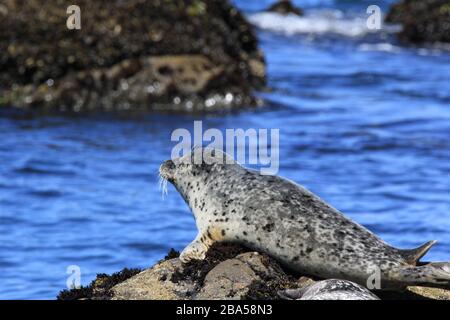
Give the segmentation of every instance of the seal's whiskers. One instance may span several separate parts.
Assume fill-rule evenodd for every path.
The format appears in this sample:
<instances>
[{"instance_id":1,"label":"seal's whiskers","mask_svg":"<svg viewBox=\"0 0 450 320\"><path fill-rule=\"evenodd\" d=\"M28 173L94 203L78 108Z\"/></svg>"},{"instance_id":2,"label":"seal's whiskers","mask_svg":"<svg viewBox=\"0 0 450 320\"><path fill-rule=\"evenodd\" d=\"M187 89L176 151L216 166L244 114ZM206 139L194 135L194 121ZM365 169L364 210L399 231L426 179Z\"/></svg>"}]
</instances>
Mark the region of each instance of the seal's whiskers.
<instances>
[{"instance_id":1,"label":"seal's whiskers","mask_svg":"<svg viewBox=\"0 0 450 320\"><path fill-rule=\"evenodd\" d=\"M160 189L162 192L162 198L164 199L167 194L168 194L168 181L164 177L160 175L159 184Z\"/></svg>"}]
</instances>

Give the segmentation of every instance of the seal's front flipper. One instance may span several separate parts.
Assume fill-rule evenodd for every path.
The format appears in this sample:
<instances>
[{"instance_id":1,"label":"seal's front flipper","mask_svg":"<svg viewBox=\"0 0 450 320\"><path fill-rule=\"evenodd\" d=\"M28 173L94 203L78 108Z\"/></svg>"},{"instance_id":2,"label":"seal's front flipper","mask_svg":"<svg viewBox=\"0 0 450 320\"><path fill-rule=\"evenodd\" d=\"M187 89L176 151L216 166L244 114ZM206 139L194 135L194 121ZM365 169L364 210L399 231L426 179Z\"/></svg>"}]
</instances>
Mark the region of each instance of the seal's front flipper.
<instances>
[{"instance_id":1,"label":"seal's front flipper","mask_svg":"<svg viewBox=\"0 0 450 320\"><path fill-rule=\"evenodd\" d=\"M180 259L182 263L186 263L193 260L203 260L206 258L206 254L210 246L209 242L203 241L206 238L201 234L199 234L194 241L189 244L181 253L180 255Z\"/></svg>"},{"instance_id":2,"label":"seal's front flipper","mask_svg":"<svg viewBox=\"0 0 450 320\"><path fill-rule=\"evenodd\" d=\"M401 255L404 257L407 263L416 266L419 261L430 249L437 241L433 240L428 242L417 248L408 250L399 250Z\"/></svg>"},{"instance_id":3,"label":"seal's front flipper","mask_svg":"<svg viewBox=\"0 0 450 320\"><path fill-rule=\"evenodd\" d=\"M296 289L289 289L278 291L278 295L281 299L288 300L300 300L303 295L305 291L304 288L300 288Z\"/></svg>"}]
</instances>

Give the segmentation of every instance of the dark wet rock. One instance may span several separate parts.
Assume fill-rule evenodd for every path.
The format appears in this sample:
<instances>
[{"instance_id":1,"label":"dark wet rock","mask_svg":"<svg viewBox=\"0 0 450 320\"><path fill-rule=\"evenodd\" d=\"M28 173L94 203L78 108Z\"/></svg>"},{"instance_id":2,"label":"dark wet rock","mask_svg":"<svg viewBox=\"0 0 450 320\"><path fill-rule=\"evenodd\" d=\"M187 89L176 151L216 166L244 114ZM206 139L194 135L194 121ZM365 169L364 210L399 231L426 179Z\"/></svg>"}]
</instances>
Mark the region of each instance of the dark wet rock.
<instances>
[{"instance_id":1,"label":"dark wet rock","mask_svg":"<svg viewBox=\"0 0 450 320\"><path fill-rule=\"evenodd\" d=\"M141 269L128 269L126 268L121 271L111 275L103 274L98 274L95 280L91 282L89 286L76 289L66 290L62 290L57 297L58 300L103 300L109 300L113 297L113 293L111 290L115 285L121 283L126 280L134 276L142 271Z\"/></svg>"},{"instance_id":2,"label":"dark wet rock","mask_svg":"<svg viewBox=\"0 0 450 320\"><path fill-rule=\"evenodd\" d=\"M285 15L290 14L294 14L300 16L304 15L303 14L303 10L298 7L294 6L291 1L292 0L279 0L268 8L267 11L274 12Z\"/></svg>"},{"instance_id":3,"label":"dark wet rock","mask_svg":"<svg viewBox=\"0 0 450 320\"><path fill-rule=\"evenodd\" d=\"M230 300L253 299L277 299L277 291L291 287L295 279L287 275L274 260L264 255L254 252L250 252L246 249L239 246L225 245L215 245L208 253L207 258L203 261L196 261L183 265L179 259L171 259L160 262L153 267L122 283L117 285L112 289L114 293L112 299L181 299L196 300L213 299Z\"/></svg>"},{"instance_id":4,"label":"dark wet rock","mask_svg":"<svg viewBox=\"0 0 450 320\"><path fill-rule=\"evenodd\" d=\"M399 40L410 43L427 43L442 42L446 43L450 42L450 0L403 0L392 7L386 18L386 22L393 23L397 23L402 25L403 29L399 34Z\"/></svg>"},{"instance_id":5,"label":"dark wet rock","mask_svg":"<svg viewBox=\"0 0 450 320\"><path fill-rule=\"evenodd\" d=\"M252 93L265 85L265 62L252 29L241 13L226 0L123 0L76 1L81 10L81 30L68 30L66 26L67 8L72 2L64 0L53 1L35 0L8 0L0 5L0 89L0 105L43 111L154 110L192 112L196 111L229 109L240 106L258 104Z\"/></svg>"},{"instance_id":6,"label":"dark wet rock","mask_svg":"<svg viewBox=\"0 0 450 320\"><path fill-rule=\"evenodd\" d=\"M180 252L175 250L176 249L171 248L168 253L164 258L163 260L167 260L177 258L180 256Z\"/></svg>"},{"instance_id":7,"label":"dark wet rock","mask_svg":"<svg viewBox=\"0 0 450 320\"><path fill-rule=\"evenodd\" d=\"M237 300L246 299L273 300L281 298L279 293L288 289L307 288L317 283L318 279L297 275L285 270L273 259L266 255L252 251L238 245L228 244L216 244L208 251L206 259L202 261L194 261L184 265L178 258L179 253L173 250L165 258L152 267L141 272L137 269L125 270L112 276L100 275L89 287L61 292L58 298L71 300L78 299L150 300L187 300L210 299ZM376 292L375 294L383 300L418 300L431 299L450 300L450 290L416 287L410 287L404 292Z\"/></svg>"},{"instance_id":8,"label":"dark wet rock","mask_svg":"<svg viewBox=\"0 0 450 320\"><path fill-rule=\"evenodd\" d=\"M276 299L278 290L284 289L290 287L295 280L286 274L275 261L264 255L254 252L248 252L239 255L234 258L222 262L212 269L206 276L200 292L196 295L196 299L208 299L247 300L251 299L264 300Z\"/></svg>"},{"instance_id":9,"label":"dark wet rock","mask_svg":"<svg viewBox=\"0 0 450 320\"><path fill-rule=\"evenodd\" d=\"M225 244L217 243L209 250L205 259L190 262L184 265L171 275L171 281L175 283L181 282L186 280L190 280L196 283L201 287L206 276L215 266L222 262L235 257L240 254L247 252L248 250L240 246L229 244Z\"/></svg>"}]
</instances>

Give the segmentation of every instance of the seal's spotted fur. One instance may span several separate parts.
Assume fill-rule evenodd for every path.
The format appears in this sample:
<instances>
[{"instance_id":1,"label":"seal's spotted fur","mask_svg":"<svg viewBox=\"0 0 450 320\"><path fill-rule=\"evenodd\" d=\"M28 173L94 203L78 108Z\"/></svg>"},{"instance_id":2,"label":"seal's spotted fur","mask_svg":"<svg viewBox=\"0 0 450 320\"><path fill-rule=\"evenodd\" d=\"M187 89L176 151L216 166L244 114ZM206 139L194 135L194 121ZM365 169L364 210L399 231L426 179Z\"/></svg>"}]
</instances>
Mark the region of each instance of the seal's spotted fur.
<instances>
[{"instance_id":1,"label":"seal's spotted fur","mask_svg":"<svg viewBox=\"0 0 450 320\"><path fill-rule=\"evenodd\" d=\"M300 289L288 289L279 293L280 297L289 300L379 300L379 298L363 287L355 283L349 281L337 279L323 280Z\"/></svg>"},{"instance_id":2,"label":"seal's spotted fur","mask_svg":"<svg viewBox=\"0 0 450 320\"><path fill-rule=\"evenodd\" d=\"M163 163L160 169L161 176L173 184L183 197L194 214L199 232L197 237L181 254L180 258L184 262L194 259L204 259L207 249L215 242L226 241L237 242L266 253L277 259L283 264L301 273L326 278L347 279L366 286L369 276L379 276L382 288L396 288L408 285L450 286L450 264L446 263L427 264L423 266L416 266L419 260L435 242L430 242L421 247L411 250L400 250L389 245L365 228L349 219L337 210L303 187L289 180L275 176L265 176L241 166L219 150L196 148L189 155ZM199 164L195 164L194 159L204 159Z\"/></svg>"}]
</instances>

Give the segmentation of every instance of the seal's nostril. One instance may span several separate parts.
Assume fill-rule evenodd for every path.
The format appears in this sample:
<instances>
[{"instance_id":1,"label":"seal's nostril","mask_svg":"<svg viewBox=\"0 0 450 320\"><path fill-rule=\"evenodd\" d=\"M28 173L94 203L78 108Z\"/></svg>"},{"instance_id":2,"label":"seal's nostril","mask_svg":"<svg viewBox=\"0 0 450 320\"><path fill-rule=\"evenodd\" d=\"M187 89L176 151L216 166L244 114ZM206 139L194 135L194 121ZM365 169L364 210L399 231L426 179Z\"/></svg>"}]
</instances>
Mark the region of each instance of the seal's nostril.
<instances>
[{"instance_id":1,"label":"seal's nostril","mask_svg":"<svg viewBox=\"0 0 450 320\"><path fill-rule=\"evenodd\" d=\"M168 160L164 162L164 166L168 169L174 169L175 167L175 165L173 161L172 160Z\"/></svg>"}]
</instances>

